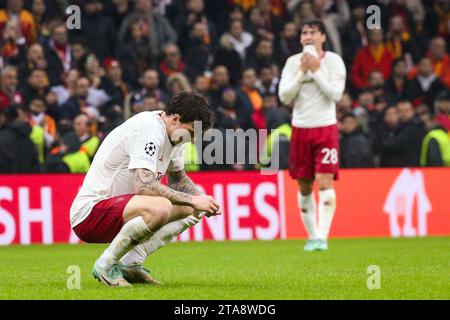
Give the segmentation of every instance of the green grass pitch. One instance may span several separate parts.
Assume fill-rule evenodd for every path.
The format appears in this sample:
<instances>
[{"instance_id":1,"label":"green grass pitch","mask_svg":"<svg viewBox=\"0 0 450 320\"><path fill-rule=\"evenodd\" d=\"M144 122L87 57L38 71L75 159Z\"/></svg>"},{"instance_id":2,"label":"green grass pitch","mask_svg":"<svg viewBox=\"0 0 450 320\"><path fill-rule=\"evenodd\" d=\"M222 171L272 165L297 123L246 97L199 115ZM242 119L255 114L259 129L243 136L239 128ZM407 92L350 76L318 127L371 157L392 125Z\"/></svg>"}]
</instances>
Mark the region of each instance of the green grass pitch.
<instances>
[{"instance_id":1,"label":"green grass pitch","mask_svg":"<svg viewBox=\"0 0 450 320\"><path fill-rule=\"evenodd\" d=\"M372 299L450 299L450 238L436 238L384 239L343 239L331 240L329 252L304 252L302 248L304 241L207 242L199 243L173 243L155 253L146 263L155 277L165 284L161 287L136 285L132 288L109 288L94 280L91 274L92 265L106 245L80 245L20 246L0 247L0 299L187 299ZM373 290L367 289L367 267L375 264L381 269L381 289ZM67 289L67 279L70 275L66 272L69 265L78 265L81 270L81 290L71 290Z\"/></svg>"}]
</instances>

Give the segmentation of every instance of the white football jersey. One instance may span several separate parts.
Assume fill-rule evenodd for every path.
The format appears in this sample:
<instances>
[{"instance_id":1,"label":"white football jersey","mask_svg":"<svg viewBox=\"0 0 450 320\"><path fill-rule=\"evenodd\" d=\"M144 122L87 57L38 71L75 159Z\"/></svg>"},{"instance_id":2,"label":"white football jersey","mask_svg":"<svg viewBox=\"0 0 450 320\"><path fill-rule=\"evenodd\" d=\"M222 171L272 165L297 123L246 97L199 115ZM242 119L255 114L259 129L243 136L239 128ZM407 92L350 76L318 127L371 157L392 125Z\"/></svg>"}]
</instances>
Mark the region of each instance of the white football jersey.
<instances>
[{"instance_id":1,"label":"white football jersey","mask_svg":"<svg viewBox=\"0 0 450 320\"><path fill-rule=\"evenodd\" d=\"M184 145L172 146L165 125L161 117L162 111L153 112L142 112L134 116L112 131L105 139L98 150L87 174L70 210L70 216L71 226L74 227L86 219L95 205L102 200L124 194L134 194L134 176L133 169L144 168L156 173L159 182L167 171L179 171L184 169Z\"/></svg>"},{"instance_id":2,"label":"white football jersey","mask_svg":"<svg viewBox=\"0 0 450 320\"><path fill-rule=\"evenodd\" d=\"M342 59L338 54L327 51L321 61L320 69L312 74L310 70L305 75L301 70L301 59L304 53L294 55L287 59L286 64L283 70L279 86L279 96L281 101L286 104L293 104L292 126L300 128L314 128L332 125L337 123L336 114L336 104L342 97L345 88L347 71L344 63Z\"/></svg>"}]
</instances>

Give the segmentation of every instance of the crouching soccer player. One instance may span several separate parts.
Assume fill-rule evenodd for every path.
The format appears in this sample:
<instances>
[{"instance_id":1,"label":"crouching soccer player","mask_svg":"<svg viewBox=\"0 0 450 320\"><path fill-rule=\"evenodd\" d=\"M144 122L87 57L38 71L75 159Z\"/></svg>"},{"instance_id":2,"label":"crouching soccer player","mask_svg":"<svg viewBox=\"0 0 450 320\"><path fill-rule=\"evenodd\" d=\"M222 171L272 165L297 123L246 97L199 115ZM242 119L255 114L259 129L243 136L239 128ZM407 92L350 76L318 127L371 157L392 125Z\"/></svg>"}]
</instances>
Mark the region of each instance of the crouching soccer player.
<instances>
[{"instance_id":1,"label":"crouching soccer player","mask_svg":"<svg viewBox=\"0 0 450 320\"><path fill-rule=\"evenodd\" d=\"M297 180L300 190L298 194L298 203L301 209L301 217L310 238L304 247L305 251L324 250L328 249L327 241L336 206L336 196L333 186L333 180L338 178L339 160L339 148L336 112L336 104L341 98L345 89L346 77L346 70L345 65L341 57L335 53L323 50L326 39L325 25L319 20L303 21L300 29L301 33L300 41L305 50L288 58L282 73L279 88L279 96L281 101L286 104L293 104L293 117L292 121L293 129L290 147L289 162L290 175ZM319 190L318 221L316 219L316 203L312 192L314 180L317 181Z\"/></svg>"},{"instance_id":2,"label":"crouching soccer player","mask_svg":"<svg viewBox=\"0 0 450 320\"><path fill-rule=\"evenodd\" d=\"M105 139L99 149L85 178L82 186L71 207L70 214L71 225L76 235L82 240L89 243L111 243L94 264L93 273L95 278L109 286L129 286L132 282L158 284L143 265L147 256L199 221L203 215L209 216L221 214L218 203L213 197L201 194L184 172L184 152L183 143L194 135L194 121L201 121L203 130L210 128L213 122L213 112L204 97L194 92L181 92L170 100L165 111L143 112L131 118L111 132ZM168 176L168 186L160 182L166 171Z\"/></svg>"}]
</instances>

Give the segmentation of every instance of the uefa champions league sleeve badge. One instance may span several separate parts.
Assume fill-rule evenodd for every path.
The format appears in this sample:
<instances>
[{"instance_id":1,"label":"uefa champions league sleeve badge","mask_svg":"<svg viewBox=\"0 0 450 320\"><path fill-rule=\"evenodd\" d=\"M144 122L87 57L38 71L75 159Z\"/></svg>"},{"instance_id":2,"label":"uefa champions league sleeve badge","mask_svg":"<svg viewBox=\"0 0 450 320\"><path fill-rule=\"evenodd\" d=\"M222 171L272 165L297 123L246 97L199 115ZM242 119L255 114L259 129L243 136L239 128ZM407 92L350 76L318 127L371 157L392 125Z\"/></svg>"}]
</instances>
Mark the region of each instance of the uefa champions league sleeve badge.
<instances>
[{"instance_id":1,"label":"uefa champions league sleeve badge","mask_svg":"<svg viewBox=\"0 0 450 320\"><path fill-rule=\"evenodd\" d=\"M145 153L149 156L154 156L156 152L156 145L152 142L150 142L145 145Z\"/></svg>"}]
</instances>

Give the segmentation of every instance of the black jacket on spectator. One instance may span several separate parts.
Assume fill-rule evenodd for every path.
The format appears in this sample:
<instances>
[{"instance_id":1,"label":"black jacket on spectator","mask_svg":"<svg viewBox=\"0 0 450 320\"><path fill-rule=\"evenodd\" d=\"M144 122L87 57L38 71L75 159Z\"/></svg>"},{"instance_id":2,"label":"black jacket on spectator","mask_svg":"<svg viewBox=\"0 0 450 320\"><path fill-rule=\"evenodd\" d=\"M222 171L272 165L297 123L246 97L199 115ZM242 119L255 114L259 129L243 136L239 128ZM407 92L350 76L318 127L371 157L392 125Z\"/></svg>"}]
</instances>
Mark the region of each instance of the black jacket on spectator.
<instances>
[{"instance_id":1,"label":"black jacket on spectator","mask_svg":"<svg viewBox=\"0 0 450 320\"><path fill-rule=\"evenodd\" d=\"M137 89L139 86L139 78L145 70L149 68L154 67L156 60L152 59L151 48L148 39L138 42L128 39L128 40L120 44L118 51L118 58L121 62L123 75L123 79L133 87L131 88Z\"/></svg>"},{"instance_id":2,"label":"black jacket on spectator","mask_svg":"<svg viewBox=\"0 0 450 320\"><path fill-rule=\"evenodd\" d=\"M102 63L104 59L114 55L115 41L115 36L116 30L111 20L103 15L102 14L94 15L89 15L85 14L81 20L81 30L76 30L72 33L74 38L80 38L86 42L86 46L96 55L101 63Z\"/></svg>"},{"instance_id":3,"label":"black jacket on spectator","mask_svg":"<svg viewBox=\"0 0 450 320\"><path fill-rule=\"evenodd\" d=\"M206 70L208 66L210 61L210 57L212 57L209 45L205 44L201 39L195 38L190 38L189 46L186 47L183 57L186 64L188 66L189 74L187 74L191 81L195 81L196 77L203 74Z\"/></svg>"},{"instance_id":4,"label":"black jacket on spectator","mask_svg":"<svg viewBox=\"0 0 450 320\"><path fill-rule=\"evenodd\" d=\"M395 83L394 79L391 77L386 81L385 86L386 99L389 105L395 105L397 102L406 98L406 91L410 85L409 81L406 78L402 87L398 88Z\"/></svg>"},{"instance_id":5,"label":"black jacket on spectator","mask_svg":"<svg viewBox=\"0 0 450 320\"><path fill-rule=\"evenodd\" d=\"M0 131L0 173L34 173L39 172L39 165L36 147L29 137L32 128L26 123L14 122L8 124L2 129Z\"/></svg>"},{"instance_id":6,"label":"black jacket on spectator","mask_svg":"<svg viewBox=\"0 0 450 320\"><path fill-rule=\"evenodd\" d=\"M57 118L60 119L69 119L73 120L75 117L81 113L81 102L79 98L72 96L62 105L58 108L58 114Z\"/></svg>"},{"instance_id":7,"label":"black jacket on spectator","mask_svg":"<svg viewBox=\"0 0 450 320\"><path fill-rule=\"evenodd\" d=\"M412 167L419 166L420 156L422 143L425 133L425 131L422 125L418 120L414 118L408 122L400 125L400 127L395 132L385 132L381 134L381 146L380 165L383 167Z\"/></svg>"},{"instance_id":8,"label":"black jacket on spectator","mask_svg":"<svg viewBox=\"0 0 450 320\"><path fill-rule=\"evenodd\" d=\"M63 64L58 56L58 54L53 50L49 44L50 43L46 43L44 46L44 52L48 65L48 72L47 72L51 86L55 86L60 85L62 84L61 77L61 76L64 72L64 68Z\"/></svg>"},{"instance_id":9,"label":"black jacket on spectator","mask_svg":"<svg viewBox=\"0 0 450 320\"><path fill-rule=\"evenodd\" d=\"M230 85L237 85L239 81L242 70L242 63L241 59L239 55L235 50L230 48L231 49L220 47L216 52L214 59L213 67L221 65L225 66L229 72L230 80Z\"/></svg>"},{"instance_id":10,"label":"black jacket on spectator","mask_svg":"<svg viewBox=\"0 0 450 320\"><path fill-rule=\"evenodd\" d=\"M369 139L363 134L362 130L358 129L353 132L349 134L343 134L343 135L340 141L340 163L343 168L362 168L373 167L374 165L373 157Z\"/></svg>"},{"instance_id":11,"label":"black jacket on spectator","mask_svg":"<svg viewBox=\"0 0 450 320\"><path fill-rule=\"evenodd\" d=\"M407 98L415 105L422 103L426 103L430 108L430 112L434 115L434 110L433 106L435 98L438 94L446 89L444 85L440 79L436 77L436 78L431 85L428 91L424 91L421 86L417 78L410 81L407 88L405 93Z\"/></svg>"}]
</instances>

